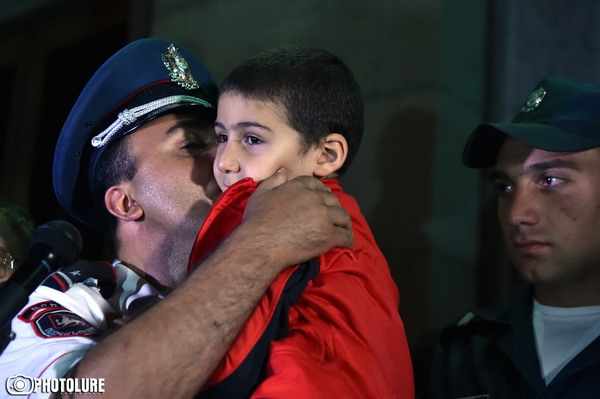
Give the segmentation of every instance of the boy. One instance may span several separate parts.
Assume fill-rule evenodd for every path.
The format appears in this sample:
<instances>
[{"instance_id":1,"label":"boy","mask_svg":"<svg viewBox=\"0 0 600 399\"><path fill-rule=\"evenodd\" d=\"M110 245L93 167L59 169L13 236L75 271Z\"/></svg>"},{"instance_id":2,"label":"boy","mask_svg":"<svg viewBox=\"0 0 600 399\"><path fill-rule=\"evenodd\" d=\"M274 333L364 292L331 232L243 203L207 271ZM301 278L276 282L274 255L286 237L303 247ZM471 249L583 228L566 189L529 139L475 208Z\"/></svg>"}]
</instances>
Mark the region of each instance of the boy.
<instances>
[{"instance_id":1,"label":"boy","mask_svg":"<svg viewBox=\"0 0 600 399\"><path fill-rule=\"evenodd\" d=\"M297 47L282 47L261 54L235 69L223 82L215 127L219 143L214 164L214 175L224 194L217 202L199 234L192 252L190 264L194 264L233 229L241 219L248 196L259 181L283 168L290 177L308 175L320 178L329 187L352 217L355 250L332 250L312 261L285 270L271 286L204 391L205 397L269 397L412 398L414 394L411 363L402 322L398 313L399 297L388 267L354 199L341 191L337 178L345 172L356 153L363 131L363 106L359 88L350 70L338 58L323 50Z\"/></svg>"}]
</instances>

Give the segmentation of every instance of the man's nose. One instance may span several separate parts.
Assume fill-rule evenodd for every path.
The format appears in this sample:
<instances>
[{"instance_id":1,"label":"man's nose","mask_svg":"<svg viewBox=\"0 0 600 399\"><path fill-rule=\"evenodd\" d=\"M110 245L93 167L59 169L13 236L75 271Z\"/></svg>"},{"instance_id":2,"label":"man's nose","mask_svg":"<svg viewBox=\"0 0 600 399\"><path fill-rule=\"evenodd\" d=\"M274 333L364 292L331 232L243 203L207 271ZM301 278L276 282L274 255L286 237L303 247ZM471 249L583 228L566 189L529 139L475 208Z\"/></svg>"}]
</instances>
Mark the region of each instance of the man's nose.
<instances>
[{"instance_id":1,"label":"man's nose","mask_svg":"<svg viewBox=\"0 0 600 399\"><path fill-rule=\"evenodd\" d=\"M240 170L239 163L236 154L235 147L234 143L227 142L219 145L217 152L217 166L220 172L225 173L238 173Z\"/></svg>"},{"instance_id":2,"label":"man's nose","mask_svg":"<svg viewBox=\"0 0 600 399\"><path fill-rule=\"evenodd\" d=\"M508 223L513 226L528 225L536 225L539 221L539 216L538 203L533 192L524 188L519 188L514 191L507 205L507 213Z\"/></svg>"}]
</instances>

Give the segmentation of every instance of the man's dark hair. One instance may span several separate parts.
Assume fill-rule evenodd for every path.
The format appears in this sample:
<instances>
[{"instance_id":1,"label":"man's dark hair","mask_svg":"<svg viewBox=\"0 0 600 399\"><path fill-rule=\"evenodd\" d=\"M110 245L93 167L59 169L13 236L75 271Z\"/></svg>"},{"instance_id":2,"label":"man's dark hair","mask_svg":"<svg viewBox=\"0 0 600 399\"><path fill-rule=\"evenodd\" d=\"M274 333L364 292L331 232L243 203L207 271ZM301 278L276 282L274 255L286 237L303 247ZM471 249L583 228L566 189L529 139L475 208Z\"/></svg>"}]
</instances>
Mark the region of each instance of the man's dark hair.
<instances>
[{"instance_id":1,"label":"man's dark hair","mask_svg":"<svg viewBox=\"0 0 600 399\"><path fill-rule=\"evenodd\" d=\"M102 229L112 245L115 245L115 236L117 219L108 212L104 203L104 196L108 188L123 181L131 181L137 172L137 164L128 144L128 135L111 143L106 149L98 163L95 178L95 186L93 189L94 205L102 220Z\"/></svg>"},{"instance_id":2,"label":"man's dark hair","mask_svg":"<svg viewBox=\"0 0 600 399\"><path fill-rule=\"evenodd\" d=\"M301 144L304 152L317 145L330 133L341 133L348 141L348 155L343 166L336 172L340 175L344 173L352 161L358 149L364 129L364 114L362 98L359 87L351 71L340 59L325 50L298 46L284 46L269 50L252 58L232 71L223 82L221 94L228 92L236 93L250 99L283 105L289 125L301 134Z\"/></svg>"},{"instance_id":3,"label":"man's dark hair","mask_svg":"<svg viewBox=\"0 0 600 399\"><path fill-rule=\"evenodd\" d=\"M115 238L117 218L110 214L106 208L104 201L105 192L112 186L124 182L130 181L135 177L138 168L137 161L131 150L129 139L135 131L122 137L110 142L97 163L92 190L94 201L93 205L101 219L102 225L101 227L111 245L116 245ZM189 115L195 117L198 123L208 128L212 128L215 117L215 111L212 109L206 109L195 106L192 110L180 109L172 110L167 112L181 116ZM157 117L166 115L167 113L163 113L155 115Z\"/></svg>"}]
</instances>

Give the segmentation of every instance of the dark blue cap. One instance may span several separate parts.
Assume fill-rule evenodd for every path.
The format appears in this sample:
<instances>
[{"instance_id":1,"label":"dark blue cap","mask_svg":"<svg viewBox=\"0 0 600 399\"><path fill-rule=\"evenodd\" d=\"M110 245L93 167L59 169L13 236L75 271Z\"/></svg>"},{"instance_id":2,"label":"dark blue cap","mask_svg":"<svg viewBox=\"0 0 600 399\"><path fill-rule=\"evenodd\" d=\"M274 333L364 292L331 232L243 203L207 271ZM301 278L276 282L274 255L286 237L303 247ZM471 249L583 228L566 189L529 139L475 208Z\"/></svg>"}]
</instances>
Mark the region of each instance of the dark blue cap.
<instances>
[{"instance_id":1,"label":"dark blue cap","mask_svg":"<svg viewBox=\"0 0 600 399\"><path fill-rule=\"evenodd\" d=\"M506 137L512 137L532 147L553 152L575 152L600 147L600 85L591 83L580 82L554 76L549 76L542 79L531 93L520 111L510 123L490 123L477 126L466 143L463 154L463 161L466 166L474 168L484 168L493 166L501 146Z\"/></svg>"},{"instance_id":2,"label":"dark blue cap","mask_svg":"<svg viewBox=\"0 0 600 399\"><path fill-rule=\"evenodd\" d=\"M70 215L89 226L98 227L102 226L100 214L94 203L93 194L96 167L105 149L118 139L133 131L145 123L165 113L182 110L198 111L213 119L218 89L209 71L199 59L181 45L155 38L146 38L128 44L106 61L95 73L84 88L72 109L60 133L55 152L53 168L53 179L54 189L59 202Z\"/></svg>"}]
</instances>

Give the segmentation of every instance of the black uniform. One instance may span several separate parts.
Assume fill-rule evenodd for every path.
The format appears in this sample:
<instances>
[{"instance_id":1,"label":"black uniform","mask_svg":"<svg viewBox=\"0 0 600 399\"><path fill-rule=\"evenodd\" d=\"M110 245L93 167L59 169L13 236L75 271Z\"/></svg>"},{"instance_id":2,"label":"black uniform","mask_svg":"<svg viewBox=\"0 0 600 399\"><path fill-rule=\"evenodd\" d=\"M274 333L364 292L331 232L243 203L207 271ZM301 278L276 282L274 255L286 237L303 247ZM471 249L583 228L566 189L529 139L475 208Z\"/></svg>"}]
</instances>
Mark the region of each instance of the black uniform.
<instances>
[{"instance_id":1,"label":"black uniform","mask_svg":"<svg viewBox=\"0 0 600 399\"><path fill-rule=\"evenodd\" d=\"M457 324L444 330L434 354L430 382L430 397L434 399L459 398L480 399L564 398L575 399L600 398L600 337L598 337L561 370L547 387L542 375L535 342L532 319L533 303L531 288L508 306L484 311L480 310L470 313Z\"/></svg>"}]
</instances>

